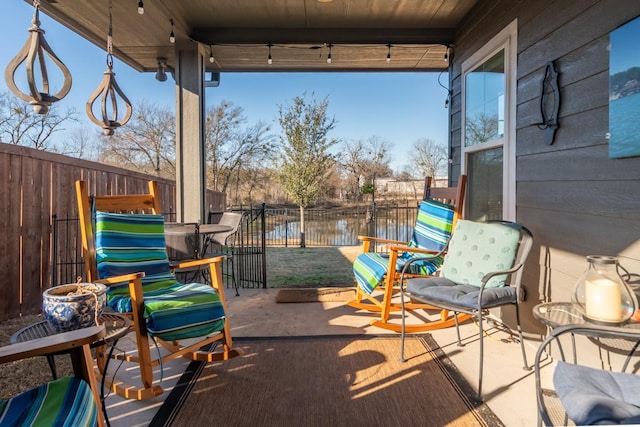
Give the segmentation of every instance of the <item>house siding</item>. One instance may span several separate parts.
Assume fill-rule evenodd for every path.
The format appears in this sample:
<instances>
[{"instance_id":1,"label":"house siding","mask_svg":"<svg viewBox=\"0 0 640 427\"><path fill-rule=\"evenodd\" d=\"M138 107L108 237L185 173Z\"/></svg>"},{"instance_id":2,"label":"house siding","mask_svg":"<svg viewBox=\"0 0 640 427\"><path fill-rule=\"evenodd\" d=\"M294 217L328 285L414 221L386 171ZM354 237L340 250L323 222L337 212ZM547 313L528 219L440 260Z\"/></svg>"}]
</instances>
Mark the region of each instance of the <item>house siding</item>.
<instances>
[{"instance_id":1,"label":"house siding","mask_svg":"<svg viewBox=\"0 0 640 427\"><path fill-rule=\"evenodd\" d=\"M518 19L516 129L516 219L532 230L536 242L524 274L527 288L524 328L532 333L541 331L541 325L532 318L530 308L542 301L560 301L569 299L574 285L586 266L585 256L591 254L615 255L629 272L640 272L640 158L609 159L607 135L609 123L608 97L609 73L609 33L619 26L640 15L640 2L620 0L567 0L545 1L481 0L465 19L456 36L455 51L450 70L450 86L452 90L450 142L454 160L453 171L460 171L462 63L513 20ZM542 131L534 124L541 121L539 110L539 90L547 61L554 61L558 72L561 97L558 129L553 145L545 144Z\"/></svg>"}]
</instances>

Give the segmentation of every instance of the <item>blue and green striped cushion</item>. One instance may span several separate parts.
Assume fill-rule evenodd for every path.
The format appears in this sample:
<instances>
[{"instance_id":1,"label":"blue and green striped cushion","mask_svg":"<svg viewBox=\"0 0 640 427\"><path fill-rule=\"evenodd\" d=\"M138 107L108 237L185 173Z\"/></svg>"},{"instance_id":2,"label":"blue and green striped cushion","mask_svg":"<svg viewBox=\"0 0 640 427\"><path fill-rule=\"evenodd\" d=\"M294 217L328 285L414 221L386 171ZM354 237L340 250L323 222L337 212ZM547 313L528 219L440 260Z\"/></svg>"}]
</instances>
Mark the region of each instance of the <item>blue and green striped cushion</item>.
<instances>
[{"instance_id":1,"label":"blue and green striped cushion","mask_svg":"<svg viewBox=\"0 0 640 427\"><path fill-rule=\"evenodd\" d=\"M97 426L98 408L88 383L75 377L67 376L38 386L8 400L0 400L0 427L11 426L49 427L54 426Z\"/></svg>"},{"instance_id":2,"label":"blue and green striped cushion","mask_svg":"<svg viewBox=\"0 0 640 427\"><path fill-rule=\"evenodd\" d=\"M118 214L102 212L96 212L96 254L99 278L105 278L137 272L145 272L145 276L142 280L147 328L150 334L165 340L175 340L202 336L221 330L224 325L225 314L219 295L212 287L205 284L182 284L177 281L170 268L166 251L164 232L164 219L163 215L137 214ZM117 312L131 312L132 306L127 283L108 287L107 296L109 305Z\"/></svg>"},{"instance_id":3,"label":"blue and green striped cushion","mask_svg":"<svg viewBox=\"0 0 640 427\"><path fill-rule=\"evenodd\" d=\"M433 200L425 200L420 203L415 226L409 246L430 250L438 252L445 248L451 236L453 225L455 207Z\"/></svg>"},{"instance_id":4,"label":"blue and green striped cushion","mask_svg":"<svg viewBox=\"0 0 640 427\"><path fill-rule=\"evenodd\" d=\"M412 238L408 246L439 252L445 248L451 236L454 216L454 206L431 200L427 200L420 203ZM375 288L381 284L387 271L388 257L375 253L363 253L358 256L354 262L353 269L357 284L364 293L371 294ZM442 263L442 259L438 257L427 261L416 261L409 268L408 272L412 274L429 275L434 273ZM396 266L396 271L401 271L405 264L419 254L404 252L398 255Z\"/></svg>"}]
</instances>

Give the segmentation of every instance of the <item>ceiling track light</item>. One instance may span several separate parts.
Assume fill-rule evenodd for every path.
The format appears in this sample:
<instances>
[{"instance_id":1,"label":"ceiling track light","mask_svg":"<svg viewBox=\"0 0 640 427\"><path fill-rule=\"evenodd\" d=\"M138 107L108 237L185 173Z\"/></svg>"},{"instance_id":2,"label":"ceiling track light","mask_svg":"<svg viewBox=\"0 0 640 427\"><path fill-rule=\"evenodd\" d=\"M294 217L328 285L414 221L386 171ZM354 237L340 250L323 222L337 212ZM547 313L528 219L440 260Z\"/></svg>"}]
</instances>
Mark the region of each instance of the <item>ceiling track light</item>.
<instances>
[{"instance_id":1,"label":"ceiling track light","mask_svg":"<svg viewBox=\"0 0 640 427\"><path fill-rule=\"evenodd\" d=\"M389 63L391 62L391 44L389 43L387 44L388 50L387 56L386 58L386 62Z\"/></svg>"},{"instance_id":2,"label":"ceiling track light","mask_svg":"<svg viewBox=\"0 0 640 427\"><path fill-rule=\"evenodd\" d=\"M331 42L328 46L329 49L327 58L326 62L329 64L333 63L332 62L332 56L331 49L332 51L332 46Z\"/></svg>"},{"instance_id":3,"label":"ceiling track light","mask_svg":"<svg viewBox=\"0 0 640 427\"><path fill-rule=\"evenodd\" d=\"M267 62L270 66L271 65L273 61L272 60L271 49L272 45L270 42L268 45L268 58Z\"/></svg>"},{"instance_id":4,"label":"ceiling track light","mask_svg":"<svg viewBox=\"0 0 640 427\"><path fill-rule=\"evenodd\" d=\"M214 63L215 61L215 60L212 49L212 44L209 45L210 50L209 61L210 63Z\"/></svg>"},{"instance_id":5,"label":"ceiling track light","mask_svg":"<svg viewBox=\"0 0 640 427\"><path fill-rule=\"evenodd\" d=\"M138 14L143 15L144 13L144 5L142 0L140 0L138 3L138 10L137 8Z\"/></svg>"},{"instance_id":6,"label":"ceiling track light","mask_svg":"<svg viewBox=\"0 0 640 427\"><path fill-rule=\"evenodd\" d=\"M174 23L173 19L170 19L171 29L171 30L169 38L170 43L174 44L176 40L175 38L174 27Z\"/></svg>"}]
</instances>

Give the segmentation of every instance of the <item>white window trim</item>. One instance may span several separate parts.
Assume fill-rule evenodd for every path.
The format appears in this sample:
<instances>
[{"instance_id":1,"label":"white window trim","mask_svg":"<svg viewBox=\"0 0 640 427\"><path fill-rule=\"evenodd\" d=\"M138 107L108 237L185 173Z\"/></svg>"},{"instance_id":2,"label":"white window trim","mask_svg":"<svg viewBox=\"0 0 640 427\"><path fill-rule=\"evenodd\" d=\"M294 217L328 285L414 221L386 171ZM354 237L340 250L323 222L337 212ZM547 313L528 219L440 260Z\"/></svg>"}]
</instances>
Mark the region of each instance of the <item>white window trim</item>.
<instances>
[{"instance_id":1,"label":"white window trim","mask_svg":"<svg viewBox=\"0 0 640 427\"><path fill-rule=\"evenodd\" d=\"M481 48L462 63L462 121L461 144L461 169L466 172L466 158L468 153L503 146L503 218L512 221L516 221L516 173L515 169L516 159L516 110L517 76L517 19L515 19ZM505 51L506 72L505 105L505 122L504 136L483 144L474 145L469 147L465 146L466 112L466 88L465 83L467 74L502 49Z\"/></svg>"}]
</instances>

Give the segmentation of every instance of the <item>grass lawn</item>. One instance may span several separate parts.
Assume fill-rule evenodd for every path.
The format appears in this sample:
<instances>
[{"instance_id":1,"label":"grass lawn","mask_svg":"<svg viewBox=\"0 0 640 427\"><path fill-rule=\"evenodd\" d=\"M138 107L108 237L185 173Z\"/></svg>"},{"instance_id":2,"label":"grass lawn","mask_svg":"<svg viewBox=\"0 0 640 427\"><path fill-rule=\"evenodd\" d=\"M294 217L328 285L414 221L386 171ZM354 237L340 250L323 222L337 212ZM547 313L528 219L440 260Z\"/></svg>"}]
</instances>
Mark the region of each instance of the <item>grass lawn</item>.
<instances>
[{"instance_id":1,"label":"grass lawn","mask_svg":"<svg viewBox=\"0 0 640 427\"><path fill-rule=\"evenodd\" d=\"M356 285L352 269L353 260L361 250L361 246L351 246L349 247L309 247L305 248L295 247L267 247L266 251L267 269L267 287L272 288L295 287L325 287L329 286L340 287L351 287Z\"/></svg>"}]
</instances>

